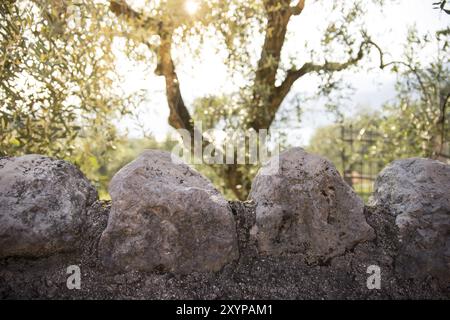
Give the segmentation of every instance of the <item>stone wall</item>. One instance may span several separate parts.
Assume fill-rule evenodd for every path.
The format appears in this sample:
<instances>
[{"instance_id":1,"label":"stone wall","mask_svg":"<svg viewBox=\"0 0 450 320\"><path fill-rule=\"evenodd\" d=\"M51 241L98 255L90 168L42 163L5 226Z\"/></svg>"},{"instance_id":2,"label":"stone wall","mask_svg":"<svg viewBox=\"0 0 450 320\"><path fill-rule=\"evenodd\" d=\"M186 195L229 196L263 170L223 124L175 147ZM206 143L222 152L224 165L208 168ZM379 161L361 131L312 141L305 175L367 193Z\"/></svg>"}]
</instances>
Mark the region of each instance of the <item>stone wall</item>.
<instances>
[{"instance_id":1,"label":"stone wall","mask_svg":"<svg viewBox=\"0 0 450 320\"><path fill-rule=\"evenodd\" d=\"M173 161L171 154L150 149L118 172L110 183L111 202L97 201L95 190L78 169L69 163L37 155L0 159L0 298L100 298L197 299L235 298L287 299L338 298L358 299L373 298L450 298L450 166L433 160L416 158L396 161L382 171L376 181L375 192L368 207L343 180L332 163L325 159L296 148L287 151L261 169L253 182L248 202L227 202L207 179L187 165ZM79 269L79 286L71 288L71 265ZM371 286L371 270L379 270L380 285ZM274 162L280 166L273 172Z\"/></svg>"}]
</instances>

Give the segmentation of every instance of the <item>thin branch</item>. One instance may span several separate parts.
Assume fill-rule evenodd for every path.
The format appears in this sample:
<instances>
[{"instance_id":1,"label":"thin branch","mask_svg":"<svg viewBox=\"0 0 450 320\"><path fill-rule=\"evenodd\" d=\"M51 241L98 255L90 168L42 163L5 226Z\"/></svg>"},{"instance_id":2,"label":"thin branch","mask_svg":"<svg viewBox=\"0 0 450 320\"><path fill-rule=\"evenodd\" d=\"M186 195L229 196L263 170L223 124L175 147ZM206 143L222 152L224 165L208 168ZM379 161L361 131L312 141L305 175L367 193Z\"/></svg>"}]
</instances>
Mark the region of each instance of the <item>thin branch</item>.
<instances>
[{"instance_id":1,"label":"thin branch","mask_svg":"<svg viewBox=\"0 0 450 320\"><path fill-rule=\"evenodd\" d=\"M413 66L403 61L393 61L386 63L384 61L384 53L380 47L375 43L374 42L369 40L368 43L373 46L375 47L379 54L380 63L379 67L381 68L379 69L384 69L392 65L401 65L405 67L410 70L411 73L413 73L417 80L423 92L428 100L431 101L431 98L428 93L426 89L422 78L418 70Z\"/></svg>"},{"instance_id":2,"label":"thin branch","mask_svg":"<svg viewBox=\"0 0 450 320\"><path fill-rule=\"evenodd\" d=\"M305 5L305 0L299 0L297 4L294 6L292 6L290 10L292 15L300 15L304 9Z\"/></svg>"},{"instance_id":3,"label":"thin branch","mask_svg":"<svg viewBox=\"0 0 450 320\"><path fill-rule=\"evenodd\" d=\"M369 44L366 40L365 42L361 43L359 50L356 56L351 58L345 62L340 63L338 62L326 62L323 64L315 64L310 62L306 63L299 69L292 69L288 71L285 79L280 86L276 87L276 93L279 99L283 100L289 92L293 84L300 78L309 73L325 71L326 72L338 72L346 69L351 66L356 65L359 61L363 59L364 55L364 48Z\"/></svg>"}]
</instances>

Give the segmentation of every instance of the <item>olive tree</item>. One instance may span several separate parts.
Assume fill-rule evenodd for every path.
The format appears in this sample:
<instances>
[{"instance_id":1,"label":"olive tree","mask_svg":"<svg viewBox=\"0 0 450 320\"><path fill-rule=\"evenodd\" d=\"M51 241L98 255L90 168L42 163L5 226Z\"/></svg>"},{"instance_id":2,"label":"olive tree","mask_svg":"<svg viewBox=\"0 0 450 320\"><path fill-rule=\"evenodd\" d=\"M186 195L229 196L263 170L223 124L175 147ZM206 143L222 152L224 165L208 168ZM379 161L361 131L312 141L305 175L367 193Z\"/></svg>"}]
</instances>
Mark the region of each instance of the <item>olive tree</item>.
<instances>
[{"instance_id":1,"label":"olive tree","mask_svg":"<svg viewBox=\"0 0 450 320\"><path fill-rule=\"evenodd\" d=\"M186 0L148 1L145 6L134 7L132 1L120 0L110 0L110 9L122 23L122 31L128 42L130 49L145 46L156 60L155 74L165 77L167 103L170 110L169 123L174 128L187 130L194 136L196 118L200 113L209 115L209 123L213 126L221 121L238 128L259 130L271 128L281 105L291 91L292 87L299 79L312 74L320 75L324 82L322 88L328 92L337 86L339 79L336 74L340 71L356 66L368 53L373 46L381 52L363 27L363 20L367 1L322 1L323 7L319 1L262 0L250 1L237 1L206 0L195 2L199 7L194 13L186 9ZM219 96L205 97L198 107L203 108L201 113L186 104L181 90L182 85L177 74L177 63L173 56L174 49L187 43L194 37L204 39L210 36L220 40L228 54L226 62L232 73L247 79L234 98ZM294 57L288 61L283 60L282 50L288 41L297 41L295 37L288 38L289 23L296 17L300 17L309 4L316 10L328 10L332 13L320 40L321 48L308 52L309 60L300 62ZM228 187L241 199L245 198L249 187L249 179L245 176L249 166L228 165L218 167ZM311 32L317 25L305 25L294 33ZM258 51L254 54L255 40L262 37L261 44L256 46ZM229 102L219 107L218 102L225 100ZM375 5L381 5L381 1L374 1ZM299 43L297 47L302 48L305 43Z\"/></svg>"},{"instance_id":2,"label":"olive tree","mask_svg":"<svg viewBox=\"0 0 450 320\"><path fill-rule=\"evenodd\" d=\"M161 0L157 1L111 0L48 0L44 1L20 0L7 0L0 5L2 17L0 34L2 62L1 92L1 148L17 146L22 152L65 153L67 148L74 146L67 142L73 140L81 133L80 127L88 124L99 129L111 113L127 105L125 93L120 93L113 87L114 59L113 41L118 38L125 39L128 56L152 66L155 74L164 78L167 102L170 113L168 121L174 129L184 129L194 136L196 120L205 119L212 128L221 123L244 130L259 130L272 128L278 113L298 79L318 74L323 81L319 89L325 96L340 87L339 72L357 66L374 47L382 56L382 51L372 40L364 26L365 10L381 5L383 0L315 0L249 0ZM174 52L184 45L192 49L192 59L201 58L195 55L199 43L206 43L213 38L218 44L216 50L227 53L225 61L231 76L245 79L232 97L222 94L199 99L194 106L186 105L177 71L180 61L174 58ZM249 189L250 177L255 168L245 165L232 164L213 168L239 199L244 199ZM316 12L326 12L328 18L302 24L301 18L308 7ZM308 41L299 41L299 34L317 33L318 47L308 47ZM286 57L282 51L290 43L295 43L295 47L304 52ZM301 20L296 30L289 29L294 19ZM321 32L314 31L325 24Z\"/></svg>"}]
</instances>

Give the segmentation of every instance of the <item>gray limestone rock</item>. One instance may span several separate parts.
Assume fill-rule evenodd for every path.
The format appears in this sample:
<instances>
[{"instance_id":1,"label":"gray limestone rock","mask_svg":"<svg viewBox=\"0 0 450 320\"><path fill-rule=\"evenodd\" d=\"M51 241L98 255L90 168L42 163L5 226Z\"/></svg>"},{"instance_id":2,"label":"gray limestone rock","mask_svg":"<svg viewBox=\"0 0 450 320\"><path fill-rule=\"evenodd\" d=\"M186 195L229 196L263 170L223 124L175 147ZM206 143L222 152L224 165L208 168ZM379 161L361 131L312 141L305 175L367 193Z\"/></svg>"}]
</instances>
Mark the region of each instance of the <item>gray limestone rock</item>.
<instances>
[{"instance_id":1,"label":"gray limestone rock","mask_svg":"<svg viewBox=\"0 0 450 320\"><path fill-rule=\"evenodd\" d=\"M364 215L364 203L341 177L333 164L329 161L319 156L309 154L300 148L293 148L280 154L278 158L272 158L260 171L254 180L249 198L256 202L256 223L252 231L257 240L260 252L277 255L285 253L304 253L311 261L325 261L335 256L342 254L360 242L375 238L372 228L367 224ZM274 163L279 166L278 172L264 172L268 170L274 171Z\"/></svg>"},{"instance_id":2,"label":"gray limestone rock","mask_svg":"<svg viewBox=\"0 0 450 320\"><path fill-rule=\"evenodd\" d=\"M450 282L450 166L441 162L429 159L417 158L408 159L395 161L385 168L376 179L374 194L370 204L394 216L399 232L399 238L401 242L401 247L396 262L398 271L410 277L423 277L431 275Z\"/></svg>"},{"instance_id":3,"label":"gray limestone rock","mask_svg":"<svg viewBox=\"0 0 450 320\"><path fill-rule=\"evenodd\" d=\"M97 197L96 190L76 167L67 162L38 155L27 155L20 157L8 157L0 159L0 257L21 256L39 257L63 251L71 251L77 248L87 210Z\"/></svg>"},{"instance_id":4,"label":"gray limestone rock","mask_svg":"<svg viewBox=\"0 0 450 320\"><path fill-rule=\"evenodd\" d=\"M115 268L148 271L158 270L179 273L217 271L238 257L238 250L236 228L232 212L227 202L208 180L186 164L174 163L170 153L156 150L147 150L134 161L122 168L112 179L109 189L112 199L112 207L107 227L102 235L99 247L100 255L105 265Z\"/></svg>"}]
</instances>

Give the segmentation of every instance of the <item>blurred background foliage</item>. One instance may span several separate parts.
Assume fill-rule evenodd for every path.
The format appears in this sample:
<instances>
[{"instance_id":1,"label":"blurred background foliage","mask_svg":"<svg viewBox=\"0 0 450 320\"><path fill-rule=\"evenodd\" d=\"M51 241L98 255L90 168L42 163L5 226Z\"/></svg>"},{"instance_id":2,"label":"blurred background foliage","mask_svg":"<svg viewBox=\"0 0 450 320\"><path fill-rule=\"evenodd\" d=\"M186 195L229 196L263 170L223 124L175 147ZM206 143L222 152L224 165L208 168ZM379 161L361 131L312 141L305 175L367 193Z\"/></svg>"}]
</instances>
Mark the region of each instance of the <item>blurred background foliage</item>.
<instances>
[{"instance_id":1,"label":"blurred background foliage","mask_svg":"<svg viewBox=\"0 0 450 320\"><path fill-rule=\"evenodd\" d=\"M117 129L116 122L136 109L145 98L145 93L139 94L124 91L119 85L123 80L117 71L117 57L114 51L115 38L125 39L123 49L130 59L156 66L155 73L168 77L167 59L160 59L166 33L170 29L170 44L189 47L193 57L199 58L198 44L210 36L220 39L216 51L227 51L226 60L232 81L247 79L238 91L197 98L187 109L192 115L186 123L201 121L206 128L256 129L285 127L302 118L300 103L291 103L288 113L275 115L282 102L275 93L286 96L293 84L286 80L309 73L315 73L323 80L316 96L329 99L338 120L335 124L318 129L307 148L334 161L343 174L351 164L372 159L383 165L397 158L420 156L449 161L450 39L449 28L434 34L419 35L413 28L405 42L404 56L398 61L381 61L381 66L397 75L397 98L375 113L361 113L351 118L344 118L333 93L343 93L344 83L337 71L357 66L369 49L371 39L364 29L365 1L332 1L330 10L339 13L325 28L320 40L321 50L305 48L312 62L303 66L292 56L287 62L269 52L275 47L281 50L284 41L283 26L275 25L291 1L202 1L195 16L184 10L184 0L150 2L138 13L128 12L128 22L117 18L120 14L111 9L111 3L124 12L123 1L1 0L0 8L0 157L35 153L44 154L72 161L98 186L102 198L108 198L107 184L116 171L147 148L171 150L175 142L168 140L158 143L153 137L133 138ZM245 198L258 166L233 167L197 165L197 169L207 176L228 198ZM358 151L350 155L343 164L342 157L346 142L340 139L342 127L351 127L360 133L359 139L364 141L364 132L376 132L376 140L363 148L356 135L353 147ZM267 34L262 53L255 49L253 40L257 34ZM419 53L429 47L435 48L431 62L422 62ZM301 12L302 1L296 1L291 15ZM282 148L289 147L288 139L282 139ZM274 18L274 27L266 25L269 18ZM330 63L335 58L346 63ZM384 1L373 1L381 7Z\"/></svg>"},{"instance_id":2,"label":"blurred background foliage","mask_svg":"<svg viewBox=\"0 0 450 320\"><path fill-rule=\"evenodd\" d=\"M391 71L397 73L397 96L395 100L383 106L380 111L372 113L363 112L351 118L338 117L339 121L335 124L318 129L311 141L309 151L326 156L336 164L341 163L342 149L346 142L340 139L342 128L351 128L361 133L354 138L355 142L355 149L359 150L358 139L363 140L367 137L366 132L376 133L375 142L365 155L354 154L354 161L359 161L362 156L366 157L365 161L371 158L377 158L383 166L396 159L411 157L425 157L437 159L446 162L450 160L449 138L450 132L450 54L449 37L444 37L440 34L419 37L415 30L411 28L405 47L403 60L391 63ZM424 65L418 55L428 46L434 46L436 50L431 62Z\"/></svg>"}]
</instances>

